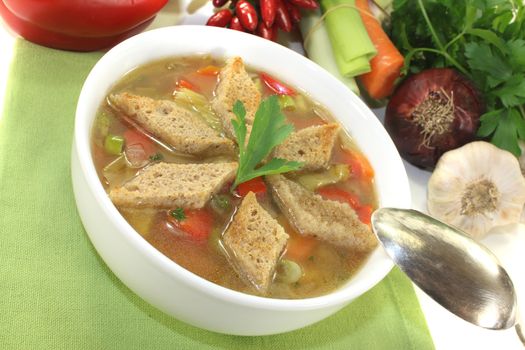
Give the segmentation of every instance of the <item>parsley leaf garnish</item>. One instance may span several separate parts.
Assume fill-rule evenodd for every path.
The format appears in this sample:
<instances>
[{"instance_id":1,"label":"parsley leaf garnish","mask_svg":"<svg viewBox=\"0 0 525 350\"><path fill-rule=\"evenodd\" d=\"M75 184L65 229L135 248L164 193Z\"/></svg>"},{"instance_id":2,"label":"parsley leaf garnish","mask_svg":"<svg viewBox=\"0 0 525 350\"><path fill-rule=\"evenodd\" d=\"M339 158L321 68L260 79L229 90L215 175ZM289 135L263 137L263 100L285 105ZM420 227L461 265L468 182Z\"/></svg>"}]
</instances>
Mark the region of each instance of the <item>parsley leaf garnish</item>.
<instances>
[{"instance_id":1,"label":"parsley leaf garnish","mask_svg":"<svg viewBox=\"0 0 525 350\"><path fill-rule=\"evenodd\" d=\"M171 210L169 214L173 217L178 221L182 221L186 219L186 215L185 214L184 209L179 207L173 210Z\"/></svg>"},{"instance_id":2,"label":"parsley leaf garnish","mask_svg":"<svg viewBox=\"0 0 525 350\"><path fill-rule=\"evenodd\" d=\"M241 101L237 101L233 107L233 112L236 118L232 119L232 123L239 147L239 165L232 190L236 188L239 184L260 176L283 173L300 169L304 163L276 158L271 159L263 165L259 165L271 152L273 148L282 143L289 135L293 130L293 126L286 123L285 115L281 112L277 96L272 95L261 102L255 116L247 144L246 145L247 129L245 120L246 112L245 107Z\"/></svg>"}]
</instances>

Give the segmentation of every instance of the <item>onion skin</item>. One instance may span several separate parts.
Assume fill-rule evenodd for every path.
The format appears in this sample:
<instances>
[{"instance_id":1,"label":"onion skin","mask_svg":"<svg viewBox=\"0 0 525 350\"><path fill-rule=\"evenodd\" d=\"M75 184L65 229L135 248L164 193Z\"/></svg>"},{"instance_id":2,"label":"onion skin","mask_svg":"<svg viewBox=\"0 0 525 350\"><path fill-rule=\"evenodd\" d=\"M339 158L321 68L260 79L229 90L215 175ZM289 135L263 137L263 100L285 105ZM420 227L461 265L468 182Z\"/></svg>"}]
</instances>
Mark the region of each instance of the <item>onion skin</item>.
<instances>
[{"instance_id":1,"label":"onion skin","mask_svg":"<svg viewBox=\"0 0 525 350\"><path fill-rule=\"evenodd\" d=\"M385 127L389 133L402 157L415 166L426 169L433 169L442 154L474 140L480 123L480 116L484 113L485 107L480 94L471 81L466 78L453 69L445 68L432 68L409 77L396 89L387 106L385 114ZM453 119L447 131L439 135L433 135L425 146L425 138L422 127L414 121L414 112L419 105L424 102L431 92L441 92L445 92L447 96L452 96L453 106Z\"/></svg>"}]
</instances>

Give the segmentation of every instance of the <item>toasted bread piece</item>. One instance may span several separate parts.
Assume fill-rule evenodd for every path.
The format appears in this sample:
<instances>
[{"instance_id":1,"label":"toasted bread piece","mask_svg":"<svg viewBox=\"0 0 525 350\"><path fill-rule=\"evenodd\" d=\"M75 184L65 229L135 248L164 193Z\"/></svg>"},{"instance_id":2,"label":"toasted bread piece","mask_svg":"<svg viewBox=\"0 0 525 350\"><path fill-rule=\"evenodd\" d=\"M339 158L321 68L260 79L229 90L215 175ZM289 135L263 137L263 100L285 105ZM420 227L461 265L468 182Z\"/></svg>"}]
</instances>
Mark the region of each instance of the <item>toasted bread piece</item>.
<instances>
[{"instance_id":1,"label":"toasted bread piece","mask_svg":"<svg viewBox=\"0 0 525 350\"><path fill-rule=\"evenodd\" d=\"M219 76L219 82L216 88L215 97L212 101L212 107L217 114L221 117L224 129L229 137L235 139L234 129L230 121L236 117L232 111L234 103L239 100L243 103L246 110L246 122L249 126L252 124L261 99L261 94L245 69L244 63L240 57L234 57L227 60L225 65L221 70ZM248 128L248 135L251 128Z\"/></svg>"},{"instance_id":2,"label":"toasted bread piece","mask_svg":"<svg viewBox=\"0 0 525 350\"><path fill-rule=\"evenodd\" d=\"M300 170L315 170L324 169L328 167L334 145L340 129L339 125L334 123L324 125L307 127L291 134L284 142L276 147L273 153L273 157L294 161L304 162L304 166Z\"/></svg>"},{"instance_id":3,"label":"toasted bread piece","mask_svg":"<svg viewBox=\"0 0 525 350\"><path fill-rule=\"evenodd\" d=\"M348 204L324 199L319 195L311 192L300 185L280 175L272 175L265 178L270 185L274 199L287 219L301 234L314 236L322 240L327 241L335 245L351 248L360 251L368 251L376 246L377 241L370 228L359 220L356 213Z\"/></svg>"},{"instance_id":4,"label":"toasted bread piece","mask_svg":"<svg viewBox=\"0 0 525 350\"><path fill-rule=\"evenodd\" d=\"M203 154L208 155L233 154L235 150L235 145L230 139L223 137L209 126L205 121L193 112L179 106L174 102L167 100L156 100L148 97L140 96L128 93L122 93L108 96L112 106L125 114L156 137L172 146L178 151L190 154Z\"/></svg>"},{"instance_id":5,"label":"toasted bread piece","mask_svg":"<svg viewBox=\"0 0 525 350\"><path fill-rule=\"evenodd\" d=\"M114 204L118 207L131 208L175 208L179 207L192 209L196 209L204 207L213 194L220 190L225 183L233 179L238 166L237 162L223 163L195 164L186 164L166 163L160 162L142 169L139 174L122 186L110 190L109 195Z\"/></svg>"},{"instance_id":6,"label":"toasted bread piece","mask_svg":"<svg viewBox=\"0 0 525 350\"><path fill-rule=\"evenodd\" d=\"M256 287L259 291L264 293L268 288L272 280L276 265L281 254L285 248L287 242L288 236L283 229L273 217L260 206L253 192L249 192L243 200L231 223L223 236L223 242L226 249L230 256L232 264L241 276L246 279Z\"/></svg>"}]
</instances>

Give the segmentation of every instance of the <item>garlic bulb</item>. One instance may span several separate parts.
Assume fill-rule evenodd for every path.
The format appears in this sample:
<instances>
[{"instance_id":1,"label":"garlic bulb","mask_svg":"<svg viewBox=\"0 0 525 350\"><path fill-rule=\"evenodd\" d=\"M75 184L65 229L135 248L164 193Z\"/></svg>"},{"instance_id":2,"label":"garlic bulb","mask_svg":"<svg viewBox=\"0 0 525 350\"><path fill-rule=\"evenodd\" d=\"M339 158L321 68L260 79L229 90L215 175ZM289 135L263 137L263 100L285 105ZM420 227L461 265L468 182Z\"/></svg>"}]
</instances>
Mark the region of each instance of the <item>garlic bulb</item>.
<instances>
[{"instance_id":1,"label":"garlic bulb","mask_svg":"<svg viewBox=\"0 0 525 350\"><path fill-rule=\"evenodd\" d=\"M518 222L525 202L525 179L522 174L517 158L507 151L502 150L487 142L478 141L470 143L460 148L445 153L440 159L428 183L428 194L427 205L430 214L438 219L464 230L474 238L481 238L493 227L506 224Z\"/></svg>"}]
</instances>

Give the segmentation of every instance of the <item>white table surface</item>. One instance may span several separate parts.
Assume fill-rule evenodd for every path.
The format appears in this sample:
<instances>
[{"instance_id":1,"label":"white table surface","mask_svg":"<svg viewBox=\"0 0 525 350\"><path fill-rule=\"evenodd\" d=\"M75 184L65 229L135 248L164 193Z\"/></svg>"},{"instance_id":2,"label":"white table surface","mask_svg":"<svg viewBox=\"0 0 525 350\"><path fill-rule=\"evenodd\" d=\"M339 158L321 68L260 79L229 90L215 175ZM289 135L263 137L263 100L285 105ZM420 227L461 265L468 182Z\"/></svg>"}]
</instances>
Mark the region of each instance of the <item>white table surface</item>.
<instances>
[{"instance_id":1,"label":"white table surface","mask_svg":"<svg viewBox=\"0 0 525 350\"><path fill-rule=\"evenodd\" d=\"M419 300L437 350L469 349L486 350L491 349L514 350L523 349L513 329L496 331L486 330L472 325L455 316L440 306L415 286L417 296ZM499 258L513 280L518 293L518 300L525 301L525 275L521 269L525 264L525 225L510 225L487 237L483 241ZM13 49L16 35L7 28L0 18L0 111L3 109L3 98L5 93L8 69L13 57ZM157 27L174 24L204 24L211 10L211 4L206 6L192 15L184 15L180 17L174 14L179 6L176 2L171 1L163 10L151 27ZM424 211L426 210L426 186L430 173L416 168L405 162L406 169L409 177L412 194L412 204L413 208ZM382 111L374 111L380 116Z\"/></svg>"}]
</instances>

